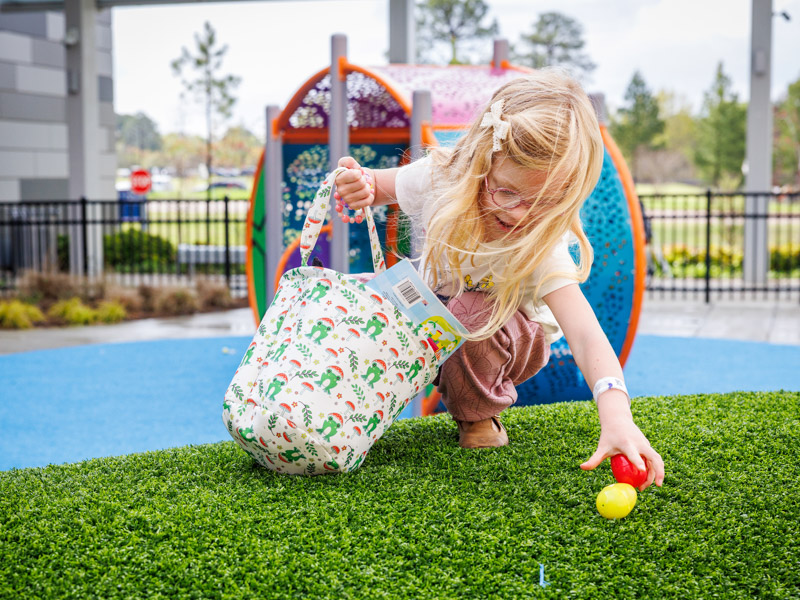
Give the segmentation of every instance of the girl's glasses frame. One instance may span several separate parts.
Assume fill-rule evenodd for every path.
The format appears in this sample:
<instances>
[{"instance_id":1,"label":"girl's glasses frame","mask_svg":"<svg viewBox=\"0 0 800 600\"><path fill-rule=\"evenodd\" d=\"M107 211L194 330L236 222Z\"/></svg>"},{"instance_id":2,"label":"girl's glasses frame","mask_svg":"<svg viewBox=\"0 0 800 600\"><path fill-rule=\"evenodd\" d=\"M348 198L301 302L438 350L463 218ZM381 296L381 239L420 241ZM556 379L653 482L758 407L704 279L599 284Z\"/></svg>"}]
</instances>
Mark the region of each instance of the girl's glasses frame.
<instances>
[{"instance_id":1,"label":"girl's glasses frame","mask_svg":"<svg viewBox=\"0 0 800 600\"><path fill-rule=\"evenodd\" d=\"M506 188L489 188L488 176L485 176L484 181L487 191L493 204L499 208L507 210L512 210L522 206L529 209L533 203L524 200L519 192ZM500 195L500 201L495 197L495 193Z\"/></svg>"}]
</instances>

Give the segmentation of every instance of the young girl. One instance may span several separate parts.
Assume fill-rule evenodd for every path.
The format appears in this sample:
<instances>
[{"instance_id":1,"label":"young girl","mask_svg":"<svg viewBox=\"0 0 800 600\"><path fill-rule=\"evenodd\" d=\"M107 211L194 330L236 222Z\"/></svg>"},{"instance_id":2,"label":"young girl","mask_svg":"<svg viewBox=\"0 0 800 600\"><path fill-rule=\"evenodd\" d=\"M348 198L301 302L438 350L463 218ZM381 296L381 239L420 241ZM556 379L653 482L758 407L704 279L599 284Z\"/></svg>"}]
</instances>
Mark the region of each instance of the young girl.
<instances>
[{"instance_id":1,"label":"young girl","mask_svg":"<svg viewBox=\"0 0 800 600\"><path fill-rule=\"evenodd\" d=\"M649 477L640 489L663 482L664 462L633 421L621 366L578 284L588 277L593 253L581 226L579 211L599 179L604 151L595 111L578 83L559 71L544 70L509 82L496 91L483 114L453 148L433 148L428 156L404 167L382 170L361 169L352 157L341 158L338 165L348 168L336 177L337 199L351 210L397 202L422 240L421 263L430 285L472 335L441 367L437 385L443 402L458 425L460 446L470 448L505 446L509 440L498 415L517 400L515 387L547 365L551 343L563 334L596 400L601 428L597 450L580 468L595 469L605 458L621 453ZM577 266L569 253L570 242L578 244L580 260Z\"/></svg>"}]
</instances>

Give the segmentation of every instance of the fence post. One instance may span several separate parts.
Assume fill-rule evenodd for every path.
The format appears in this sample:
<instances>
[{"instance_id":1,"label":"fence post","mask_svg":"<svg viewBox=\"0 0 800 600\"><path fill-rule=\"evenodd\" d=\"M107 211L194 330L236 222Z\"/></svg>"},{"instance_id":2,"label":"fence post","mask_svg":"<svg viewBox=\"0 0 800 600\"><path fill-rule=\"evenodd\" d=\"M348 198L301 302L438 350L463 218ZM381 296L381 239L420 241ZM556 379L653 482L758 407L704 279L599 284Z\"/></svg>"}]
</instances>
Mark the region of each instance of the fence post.
<instances>
[{"instance_id":1,"label":"fence post","mask_svg":"<svg viewBox=\"0 0 800 600\"><path fill-rule=\"evenodd\" d=\"M707 189L706 196L706 244L705 267L705 302L706 304L710 303L710 279L711 258L710 254L711 236L711 219L712 197L712 193L711 189Z\"/></svg>"},{"instance_id":2,"label":"fence post","mask_svg":"<svg viewBox=\"0 0 800 600\"><path fill-rule=\"evenodd\" d=\"M81 227L82 249L82 266L84 275L88 275L89 272L88 267L88 237L87 200L86 196L81 196Z\"/></svg>"},{"instance_id":3,"label":"fence post","mask_svg":"<svg viewBox=\"0 0 800 600\"><path fill-rule=\"evenodd\" d=\"M229 237L229 199L228 195L224 195L224 228L225 250L225 278L228 289L231 290L231 263Z\"/></svg>"}]
</instances>

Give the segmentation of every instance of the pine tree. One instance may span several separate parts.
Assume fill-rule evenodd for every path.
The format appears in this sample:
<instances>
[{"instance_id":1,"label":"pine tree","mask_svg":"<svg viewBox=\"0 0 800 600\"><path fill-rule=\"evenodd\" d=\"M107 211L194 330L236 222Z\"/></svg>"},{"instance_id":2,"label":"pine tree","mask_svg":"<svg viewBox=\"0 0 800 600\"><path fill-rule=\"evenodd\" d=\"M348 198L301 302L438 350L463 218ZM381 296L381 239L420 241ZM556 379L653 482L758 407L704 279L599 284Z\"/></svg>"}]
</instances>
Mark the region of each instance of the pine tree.
<instances>
[{"instance_id":1,"label":"pine tree","mask_svg":"<svg viewBox=\"0 0 800 600\"><path fill-rule=\"evenodd\" d=\"M572 71L576 77L585 77L597 67L582 51L585 44L583 37L583 27L578 21L558 12L547 12L540 15L534 25L531 33L521 35L518 46L514 46L513 55L517 63L535 68L541 68L551 66L562 66Z\"/></svg>"},{"instance_id":2,"label":"pine tree","mask_svg":"<svg viewBox=\"0 0 800 600\"><path fill-rule=\"evenodd\" d=\"M432 59L437 43L448 44L450 57L449 64L463 64L467 62L466 56L459 52L459 47L468 42L489 39L498 34L499 28L496 19L487 25L483 24L488 15L489 7L484 0L421 0L417 5L417 61L422 62L436 62Z\"/></svg>"},{"instance_id":3,"label":"pine tree","mask_svg":"<svg viewBox=\"0 0 800 600\"><path fill-rule=\"evenodd\" d=\"M731 90L731 79L724 73L722 61L717 66L714 80L710 89L705 93L702 112L698 124L698 132L695 163L707 181L716 187L739 187L743 181L742 168L745 157L747 110L746 104L738 102L738 95Z\"/></svg>"},{"instance_id":4,"label":"pine tree","mask_svg":"<svg viewBox=\"0 0 800 600\"><path fill-rule=\"evenodd\" d=\"M196 99L202 102L205 108L207 132L206 143L207 195L210 200L210 188L212 169L212 153L214 126L214 117L218 116L221 120L230 119L236 99L232 95L232 90L240 84L242 78L232 75L219 75L223 59L228 49L227 45L217 47L216 33L209 22L205 22L203 34L195 34L196 54L192 55L184 46L180 57L171 63L173 73L181 78L185 91L194 95ZM190 71L187 76L185 70Z\"/></svg>"},{"instance_id":5,"label":"pine tree","mask_svg":"<svg viewBox=\"0 0 800 600\"><path fill-rule=\"evenodd\" d=\"M658 147L658 137L664 132L664 122L660 117L658 103L648 88L640 72L636 70L626 91L625 97L626 105L619 109L611 124L611 133L631 166L631 170L635 180L638 176L637 165L637 154L640 149L652 149Z\"/></svg>"}]
</instances>

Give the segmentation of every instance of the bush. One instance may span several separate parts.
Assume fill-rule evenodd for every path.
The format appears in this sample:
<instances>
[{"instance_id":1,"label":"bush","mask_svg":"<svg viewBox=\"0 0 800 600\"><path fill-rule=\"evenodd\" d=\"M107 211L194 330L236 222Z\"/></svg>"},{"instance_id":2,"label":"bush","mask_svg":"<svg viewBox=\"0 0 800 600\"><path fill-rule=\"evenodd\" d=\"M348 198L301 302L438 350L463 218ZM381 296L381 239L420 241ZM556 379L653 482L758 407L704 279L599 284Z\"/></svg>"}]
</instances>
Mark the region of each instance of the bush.
<instances>
[{"instance_id":1,"label":"bush","mask_svg":"<svg viewBox=\"0 0 800 600\"><path fill-rule=\"evenodd\" d=\"M70 268L69 261L69 236L65 234L59 234L56 242L57 250L58 271L69 272Z\"/></svg>"},{"instance_id":2,"label":"bush","mask_svg":"<svg viewBox=\"0 0 800 600\"><path fill-rule=\"evenodd\" d=\"M62 300L53 305L48 312L48 316L65 322L70 325L90 325L97 321L97 311L83 304L79 297L75 297L68 300Z\"/></svg>"},{"instance_id":3,"label":"bush","mask_svg":"<svg viewBox=\"0 0 800 600\"><path fill-rule=\"evenodd\" d=\"M40 309L33 305L22 302L18 300L13 300L9 302L0 302L0 327L8 329L28 329L33 327L33 323L42 322L46 319Z\"/></svg>"},{"instance_id":4,"label":"bush","mask_svg":"<svg viewBox=\"0 0 800 600\"><path fill-rule=\"evenodd\" d=\"M197 296L192 290L184 288L176 288L172 289L165 289L157 300L156 311L167 315L182 315L196 312L198 309L198 301Z\"/></svg>"},{"instance_id":5,"label":"bush","mask_svg":"<svg viewBox=\"0 0 800 600\"><path fill-rule=\"evenodd\" d=\"M96 316L99 321L107 324L122 322L127 316L127 311L119 302L113 301L103 301L100 304L96 312Z\"/></svg>"},{"instance_id":6,"label":"bush","mask_svg":"<svg viewBox=\"0 0 800 600\"><path fill-rule=\"evenodd\" d=\"M706 254L703 248L691 248L682 244L664 247L664 259L670 264L670 272L673 276L680 277L700 278L705 277L706 269ZM709 252L711 277L741 276L743 269L744 255L742 250L726 246L712 245ZM770 247L770 258L769 269L772 273L789 275L800 271L800 244L794 243L789 243L778 246ZM656 272L659 276L664 274L660 265L656 263Z\"/></svg>"},{"instance_id":7,"label":"bush","mask_svg":"<svg viewBox=\"0 0 800 600\"><path fill-rule=\"evenodd\" d=\"M156 287L144 284L140 284L137 289L138 294L141 300L141 309L146 312L152 312L156 310L156 305L158 294L158 290Z\"/></svg>"},{"instance_id":8,"label":"bush","mask_svg":"<svg viewBox=\"0 0 800 600\"><path fill-rule=\"evenodd\" d=\"M136 229L130 229L104 236L104 259L106 267L123 272L127 270L149 272L158 272L173 268L176 260L176 250L174 245L167 239Z\"/></svg>"},{"instance_id":9,"label":"bush","mask_svg":"<svg viewBox=\"0 0 800 600\"><path fill-rule=\"evenodd\" d=\"M800 244L796 243L789 243L770 248L770 270L779 273L784 273L788 274L800 269Z\"/></svg>"},{"instance_id":10,"label":"bush","mask_svg":"<svg viewBox=\"0 0 800 600\"><path fill-rule=\"evenodd\" d=\"M17 286L18 291L21 296L35 302L51 303L56 301L81 295L82 282L78 279L66 273L26 271L21 277Z\"/></svg>"},{"instance_id":11,"label":"bush","mask_svg":"<svg viewBox=\"0 0 800 600\"><path fill-rule=\"evenodd\" d=\"M128 313L142 311L143 302L140 294L134 289L117 286L110 286L104 299L117 303Z\"/></svg>"},{"instance_id":12,"label":"bush","mask_svg":"<svg viewBox=\"0 0 800 600\"><path fill-rule=\"evenodd\" d=\"M228 308L231 304L231 297L229 289L225 284L205 279L198 279L196 284L199 303L202 309L215 308Z\"/></svg>"}]
</instances>

